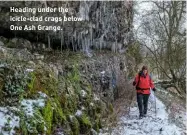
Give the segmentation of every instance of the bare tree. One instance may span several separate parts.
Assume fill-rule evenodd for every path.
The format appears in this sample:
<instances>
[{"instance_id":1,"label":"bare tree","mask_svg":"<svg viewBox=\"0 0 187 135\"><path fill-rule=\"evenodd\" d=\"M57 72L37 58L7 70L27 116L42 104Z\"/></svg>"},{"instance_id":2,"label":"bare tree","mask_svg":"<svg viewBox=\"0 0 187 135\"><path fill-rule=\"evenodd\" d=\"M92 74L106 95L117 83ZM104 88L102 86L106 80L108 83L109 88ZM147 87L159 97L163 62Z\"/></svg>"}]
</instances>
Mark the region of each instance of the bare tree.
<instances>
[{"instance_id":1,"label":"bare tree","mask_svg":"<svg viewBox=\"0 0 187 135\"><path fill-rule=\"evenodd\" d=\"M152 9L147 12L143 17L143 20L141 25L141 29L140 29L142 34L145 35L146 39L139 39L146 47L150 52L150 54L148 60L153 63L150 64L152 65L158 69L156 73L160 73L160 78L163 79L169 79L171 84L173 84L169 86L174 86L178 91L181 95L184 91L186 93L185 83L186 63L186 56L185 58L186 50L186 32L185 25L186 17L185 19L186 11L186 2L184 1L152 1Z\"/></svg>"}]
</instances>

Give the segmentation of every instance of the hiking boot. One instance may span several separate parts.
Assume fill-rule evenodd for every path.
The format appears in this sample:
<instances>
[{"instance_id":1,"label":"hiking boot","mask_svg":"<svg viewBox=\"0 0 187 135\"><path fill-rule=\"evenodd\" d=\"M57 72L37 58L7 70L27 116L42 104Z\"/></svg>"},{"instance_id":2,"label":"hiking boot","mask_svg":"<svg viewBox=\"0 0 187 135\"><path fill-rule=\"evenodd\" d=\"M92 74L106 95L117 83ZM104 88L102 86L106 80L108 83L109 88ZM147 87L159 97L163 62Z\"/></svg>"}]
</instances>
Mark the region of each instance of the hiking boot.
<instances>
[{"instance_id":1,"label":"hiking boot","mask_svg":"<svg viewBox=\"0 0 187 135\"><path fill-rule=\"evenodd\" d=\"M142 119L143 117L143 115L141 113L139 116L139 119Z\"/></svg>"}]
</instances>

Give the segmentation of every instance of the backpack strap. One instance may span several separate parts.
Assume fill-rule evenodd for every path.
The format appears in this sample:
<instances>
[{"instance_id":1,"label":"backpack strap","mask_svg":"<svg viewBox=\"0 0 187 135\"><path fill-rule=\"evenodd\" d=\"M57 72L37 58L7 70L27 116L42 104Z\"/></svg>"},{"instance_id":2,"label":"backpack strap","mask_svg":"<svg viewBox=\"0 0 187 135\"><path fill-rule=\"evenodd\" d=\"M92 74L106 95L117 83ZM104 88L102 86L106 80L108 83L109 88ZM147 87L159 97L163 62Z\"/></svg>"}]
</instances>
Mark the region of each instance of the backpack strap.
<instances>
[{"instance_id":1,"label":"backpack strap","mask_svg":"<svg viewBox=\"0 0 187 135\"><path fill-rule=\"evenodd\" d=\"M136 86L136 88L138 88L140 80L140 74L138 74L139 77L138 82Z\"/></svg>"},{"instance_id":2,"label":"backpack strap","mask_svg":"<svg viewBox=\"0 0 187 135\"><path fill-rule=\"evenodd\" d=\"M138 82L137 86L139 86L140 78L140 74L139 76Z\"/></svg>"}]
</instances>

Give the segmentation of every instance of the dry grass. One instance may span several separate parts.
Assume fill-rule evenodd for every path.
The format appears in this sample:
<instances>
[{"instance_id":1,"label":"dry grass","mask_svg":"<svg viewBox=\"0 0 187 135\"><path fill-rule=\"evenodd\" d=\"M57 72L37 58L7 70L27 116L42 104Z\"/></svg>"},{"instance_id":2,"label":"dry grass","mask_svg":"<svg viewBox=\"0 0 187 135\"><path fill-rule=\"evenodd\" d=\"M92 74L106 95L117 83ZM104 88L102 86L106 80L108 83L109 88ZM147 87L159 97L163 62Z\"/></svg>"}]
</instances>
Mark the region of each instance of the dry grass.
<instances>
[{"instance_id":1,"label":"dry grass","mask_svg":"<svg viewBox=\"0 0 187 135\"><path fill-rule=\"evenodd\" d=\"M132 81L134 80L129 80L124 77L125 75L122 73L121 72L118 76L117 87L118 87L119 97L114 103L114 109L116 114L118 118L123 115L127 115L129 112L130 107L135 100L136 94L135 88L132 85Z\"/></svg>"}]
</instances>

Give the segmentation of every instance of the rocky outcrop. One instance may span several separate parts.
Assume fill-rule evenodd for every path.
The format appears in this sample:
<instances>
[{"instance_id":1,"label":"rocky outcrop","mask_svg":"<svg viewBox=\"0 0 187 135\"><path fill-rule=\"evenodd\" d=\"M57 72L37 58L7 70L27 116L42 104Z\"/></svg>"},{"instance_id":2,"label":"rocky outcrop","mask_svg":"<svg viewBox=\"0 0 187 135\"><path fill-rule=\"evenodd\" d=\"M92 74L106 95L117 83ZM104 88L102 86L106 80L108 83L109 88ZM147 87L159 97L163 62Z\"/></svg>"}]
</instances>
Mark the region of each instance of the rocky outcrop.
<instances>
[{"instance_id":1,"label":"rocky outcrop","mask_svg":"<svg viewBox=\"0 0 187 135\"><path fill-rule=\"evenodd\" d=\"M116 51L123 49L133 38L132 32L133 10L133 2L131 1L83 1L74 1L70 2L60 1L57 2L53 1L35 1L13 2L0 2L0 8L1 12L0 19L0 34L10 38L16 37L20 37L29 40L33 42L41 42L46 44L46 47L50 47L58 49L62 48L70 48L73 50L82 49L85 51L89 51L90 48L99 48L97 49L107 48ZM39 22L32 22L28 21L22 22L10 22L10 16L23 16L27 17L32 16L44 16L63 17L65 14L57 13L38 13L40 12L32 13L15 13L9 12L11 7L21 7L19 8L28 7L33 8L44 7L65 7L71 9L65 16L73 16L82 17L83 21L72 21L66 22L62 21L56 22L49 22L45 21ZM28 25L38 25L38 24L46 26L52 25L53 26L57 26L57 25L62 27L62 31L37 31L39 30L31 31L10 31L10 25L12 24L21 26Z\"/></svg>"},{"instance_id":2,"label":"rocky outcrop","mask_svg":"<svg viewBox=\"0 0 187 135\"><path fill-rule=\"evenodd\" d=\"M11 40L1 37L2 46L0 46L0 59L1 57L0 66L0 107L3 111L0 112L0 116L3 116L3 121L5 121L5 125L3 125L1 129L4 134L8 132L26 135L29 134L64 134L68 135L89 134L96 134L103 128L115 121L115 114L113 108L113 102L117 97L118 93L118 89L119 76L128 79L129 71L133 67L129 65L128 57L108 51L99 51L93 52L91 58L86 56L81 52L64 51L63 53L58 52L54 53L42 53L30 52L30 50L26 48L22 49L16 48L8 48L7 45ZM15 122L20 124L16 126L12 124L14 117L6 119L9 114L4 113L7 109L11 115L19 118ZM24 41L23 44L28 42L20 38L12 41Z\"/></svg>"}]
</instances>

